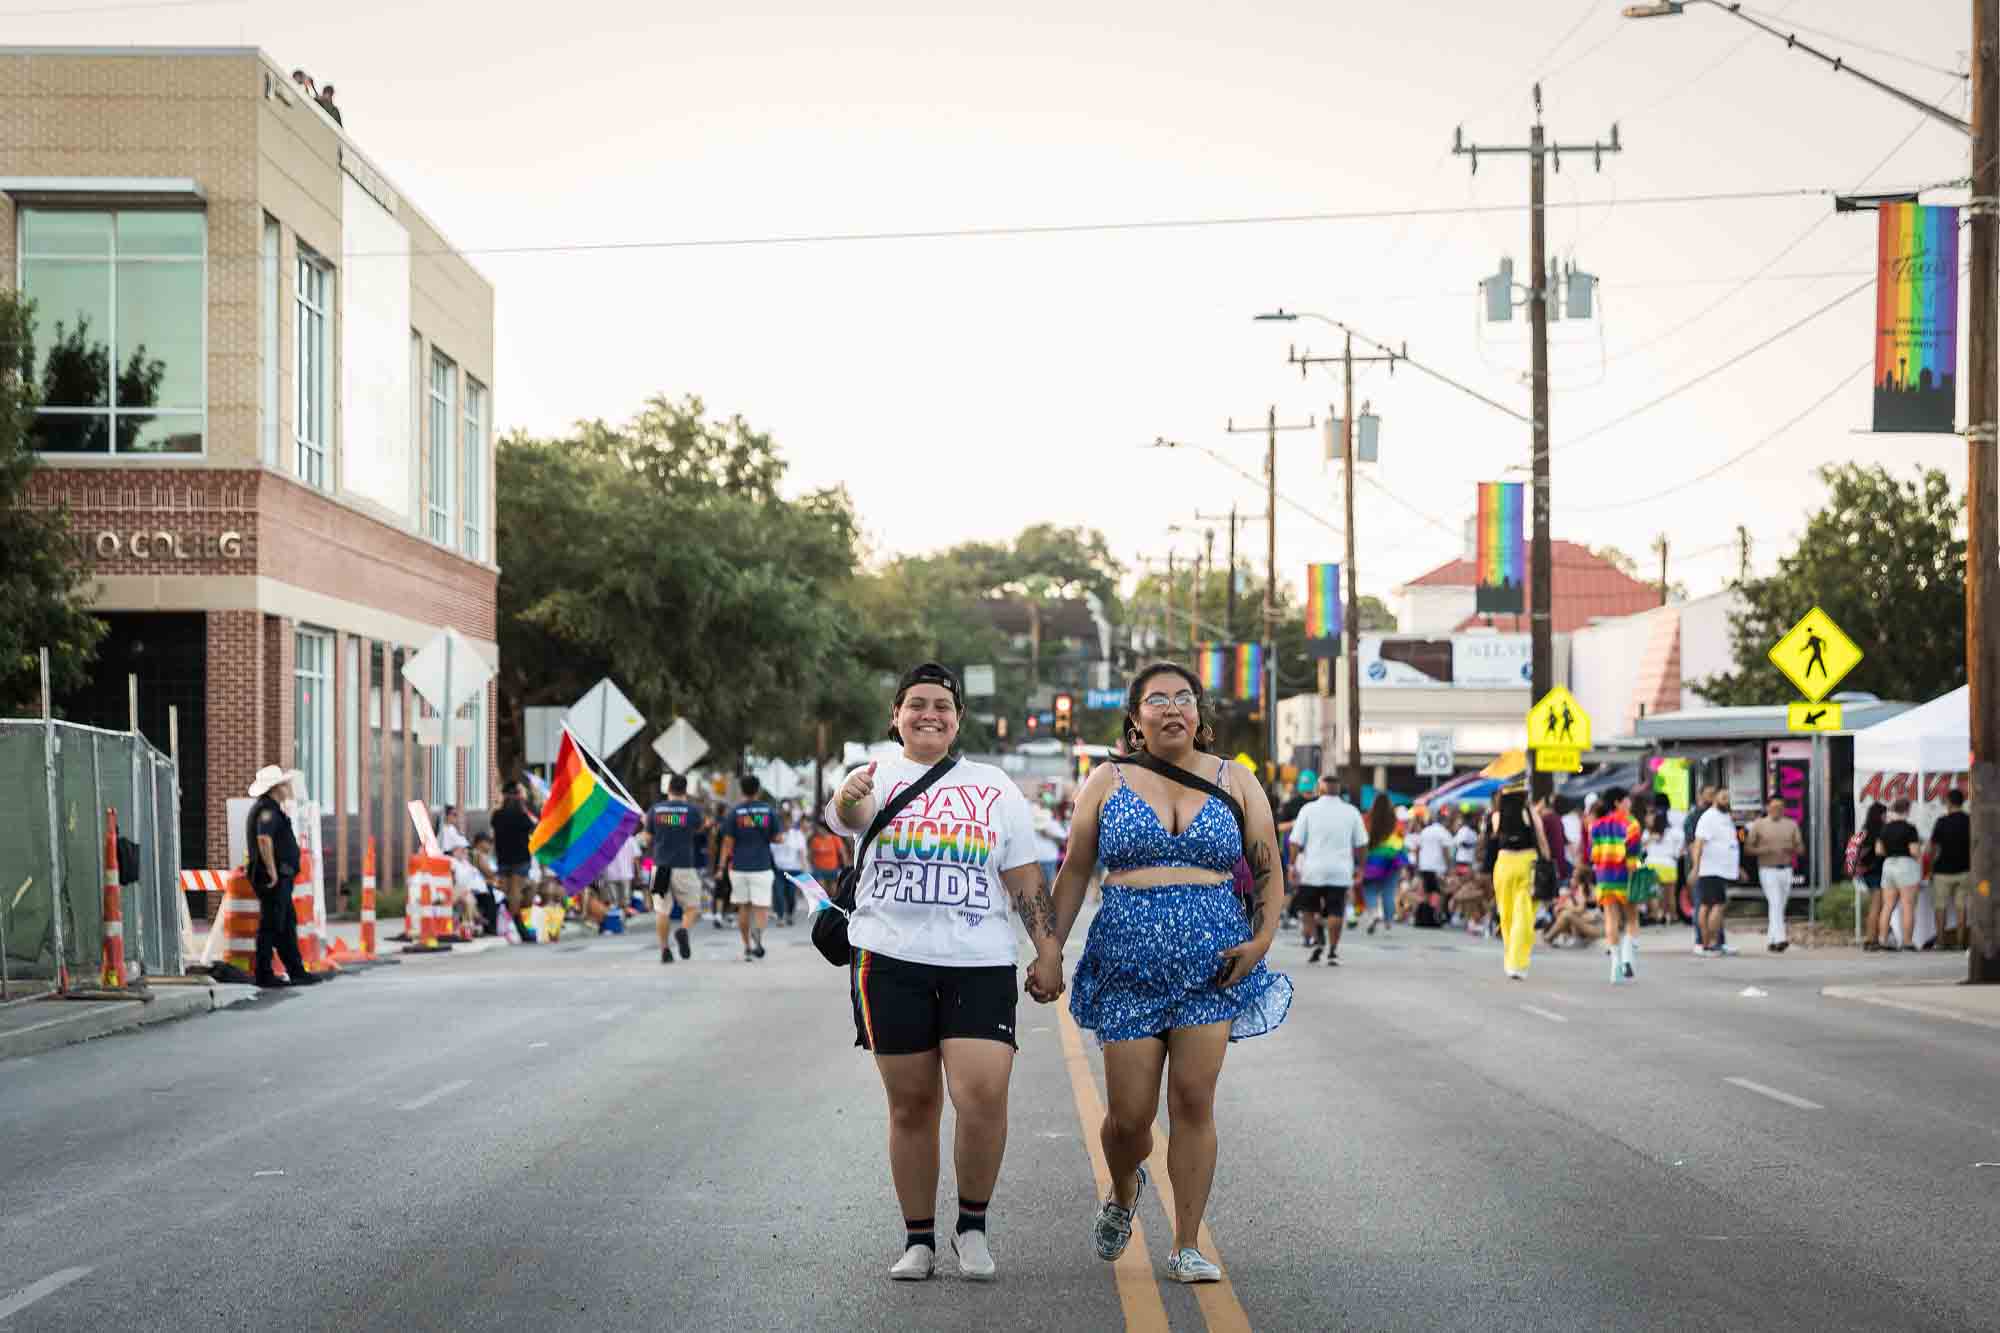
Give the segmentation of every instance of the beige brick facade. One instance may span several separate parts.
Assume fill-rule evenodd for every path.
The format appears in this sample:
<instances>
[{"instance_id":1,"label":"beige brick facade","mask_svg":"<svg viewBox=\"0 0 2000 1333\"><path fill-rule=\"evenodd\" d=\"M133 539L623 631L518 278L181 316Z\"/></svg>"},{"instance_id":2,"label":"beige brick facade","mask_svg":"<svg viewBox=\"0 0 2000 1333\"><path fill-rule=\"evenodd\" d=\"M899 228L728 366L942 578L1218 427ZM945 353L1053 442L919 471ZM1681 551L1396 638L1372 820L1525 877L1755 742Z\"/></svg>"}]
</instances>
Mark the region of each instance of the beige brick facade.
<instances>
[{"instance_id":1,"label":"beige brick facade","mask_svg":"<svg viewBox=\"0 0 2000 1333\"><path fill-rule=\"evenodd\" d=\"M261 764L295 762L294 635L301 627L335 632L332 791L324 794L335 874L357 876L363 839L382 841L384 881L408 845L402 803L427 792L428 760L369 701L406 693L393 665L450 625L497 663L493 539L494 290L328 116L289 81L285 69L254 48L101 50L0 48L0 286L18 282L21 208L198 208L206 215L205 448L201 455L49 455L31 503L69 505L115 637L120 612L201 612L206 618L205 736L180 736L207 756L201 792L184 789L183 804L198 803L202 837L183 839L190 864L220 864L227 841L223 805ZM350 452L371 442L350 438L341 389L349 336L343 304L350 258L342 211L358 185L409 235L409 325L396 352L411 358L410 503L392 505L347 487ZM477 560L458 550L465 523L454 495L449 545L427 540L423 524L433 442L426 393L433 347L457 367L449 436L451 485L465 485L465 384L475 379L485 390L478 524L487 548ZM303 245L332 267L327 476L319 488L297 474L297 260ZM494 702L488 690L484 773L460 775L460 805L483 808L493 793ZM264 258L267 218L277 224L278 262ZM267 359L275 370L275 394L265 394ZM356 746L347 718L361 709Z\"/></svg>"}]
</instances>

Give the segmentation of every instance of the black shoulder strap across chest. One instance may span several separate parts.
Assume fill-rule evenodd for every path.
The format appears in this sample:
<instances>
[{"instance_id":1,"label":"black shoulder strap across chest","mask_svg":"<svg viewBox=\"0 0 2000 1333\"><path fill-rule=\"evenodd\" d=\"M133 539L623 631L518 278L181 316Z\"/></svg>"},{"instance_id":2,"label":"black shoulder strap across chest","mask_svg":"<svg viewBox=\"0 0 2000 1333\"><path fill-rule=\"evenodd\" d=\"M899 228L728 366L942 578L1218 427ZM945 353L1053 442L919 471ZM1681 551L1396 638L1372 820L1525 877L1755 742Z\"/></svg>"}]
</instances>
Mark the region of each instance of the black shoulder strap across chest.
<instances>
[{"instance_id":1,"label":"black shoulder strap across chest","mask_svg":"<svg viewBox=\"0 0 2000 1333\"><path fill-rule=\"evenodd\" d=\"M1202 791L1221 800L1237 822L1241 840L1248 845L1247 819L1241 802L1228 791L1218 784L1158 759L1146 751L1142 750L1132 754L1108 756L1108 761L1116 765L1129 764L1147 770L1170 781L1192 789Z\"/></svg>"},{"instance_id":2,"label":"black shoulder strap across chest","mask_svg":"<svg viewBox=\"0 0 2000 1333\"><path fill-rule=\"evenodd\" d=\"M910 785L899 792L882 806L861 839L854 860L857 869L864 862L869 847L892 820L958 763L957 754L947 754Z\"/></svg>"}]
</instances>

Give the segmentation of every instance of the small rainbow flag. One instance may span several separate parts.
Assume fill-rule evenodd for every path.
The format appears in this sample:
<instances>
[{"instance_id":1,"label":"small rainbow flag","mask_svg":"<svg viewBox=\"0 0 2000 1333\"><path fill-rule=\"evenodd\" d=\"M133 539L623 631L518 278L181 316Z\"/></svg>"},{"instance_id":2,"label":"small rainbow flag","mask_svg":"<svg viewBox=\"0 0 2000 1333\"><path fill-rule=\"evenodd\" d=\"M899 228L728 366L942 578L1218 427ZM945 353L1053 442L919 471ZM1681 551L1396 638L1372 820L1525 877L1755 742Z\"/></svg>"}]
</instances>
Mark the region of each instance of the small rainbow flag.
<instances>
[{"instance_id":1,"label":"small rainbow flag","mask_svg":"<svg viewBox=\"0 0 2000 1333\"><path fill-rule=\"evenodd\" d=\"M1251 642L1237 645L1235 649L1236 667L1235 696L1237 700L1254 702L1260 699L1264 665L1263 646L1259 643Z\"/></svg>"},{"instance_id":2,"label":"small rainbow flag","mask_svg":"<svg viewBox=\"0 0 2000 1333\"><path fill-rule=\"evenodd\" d=\"M1342 614L1339 564L1334 563L1311 563L1307 566L1306 589L1305 634L1307 640L1335 640L1342 633Z\"/></svg>"},{"instance_id":3,"label":"small rainbow flag","mask_svg":"<svg viewBox=\"0 0 2000 1333\"><path fill-rule=\"evenodd\" d=\"M1219 698L1226 694L1228 689L1228 652L1212 643L1204 643L1197 657L1196 670L1203 690L1213 696Z\"/></svg>"},{"instance_id":4,"label":"small rainbow flag","mask_svg":"<svg viewBox=\"0 0 2000 1333\"><path fill-rule=\"evenodd\" d=\"M1958 207L1898 202L1878 206L1878 263L1873 428L1877 431L1952 433L1955 407L1958 293Z\"/></svg>"},{"instance_id":5,"label":"small rainbow flag","mask_svg":"<svg viewBox=\"0 0 2000 1333\"><path fill-rule=\"evenodd\" d=\"M1522 483L1490 482L1477 484L1475 583L1475 611L1486 614L1520 614L1525 608L1525 558L1524 487Z\"/></svg>"},{"instance_id":6,"label":"small rainbow flag","mask_svg":"<svg viewBox=\"0 0 2000 1333\"><path fill-rule=\"evenodd\" d=\"M640 811L592 771L581 747L566 727L562 736L550 792L530 841L530 851L566 888L580 889L588 885L615 856L639 824Z\"/></svg>"}]
</instances>

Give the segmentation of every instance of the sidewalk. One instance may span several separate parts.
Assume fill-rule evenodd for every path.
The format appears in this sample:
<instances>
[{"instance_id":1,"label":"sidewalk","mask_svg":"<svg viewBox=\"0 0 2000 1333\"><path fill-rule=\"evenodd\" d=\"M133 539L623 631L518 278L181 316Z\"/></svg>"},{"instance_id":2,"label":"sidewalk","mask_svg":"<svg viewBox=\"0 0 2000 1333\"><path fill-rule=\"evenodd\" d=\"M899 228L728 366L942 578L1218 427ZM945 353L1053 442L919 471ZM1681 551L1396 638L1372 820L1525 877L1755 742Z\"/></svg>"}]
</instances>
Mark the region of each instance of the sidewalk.
<instances>
[{"instance_id":1,"label":"sidewalk","mask_svg":"<svg viewBox=\"0 0 2000 1333\"><path fill-rule=\"evenodd\" d=\"M259 992L255 986L216 984L203 977L182 979L158 979L144 992L135 993L135 998L104 1000L54 999L39 1000L0 1009L0 1061L39 1054L63 1045L214 1010L257 999Z\"/></svg>"},{"instance_id":2,"label":"sidewalk","mask_svg":"<svg viewBox=\"0 0 2000 1333\"><path fill-rule=\"evenodd\" d=\"M1826 986L1820 992L1828 998L1857 1001L2000 1030L2000 986L1963 984L1955 981L1912 981L1908 982L1852 986Z\"/></svg>"},{"instance_id":3,"label":"sidewalk","mask_svg":"<svg viewBox=\"0 0 2000 1333\"><path fill-rule=\"evenodd\" d=\"M402 958L404 943L395 938L403 934L404 924L401 917L377 922L376 949L378 958ZM361 943L361 927L358 921L332 920L328 926L330 935L358 953ZM453 941L449 954L463 956L506 946L505 941L492 937L484 937L473 941ZM197 919L194 923L194 950L189 956L190 963L199 961L214 923Z\"/></svg>"}]
</instances>

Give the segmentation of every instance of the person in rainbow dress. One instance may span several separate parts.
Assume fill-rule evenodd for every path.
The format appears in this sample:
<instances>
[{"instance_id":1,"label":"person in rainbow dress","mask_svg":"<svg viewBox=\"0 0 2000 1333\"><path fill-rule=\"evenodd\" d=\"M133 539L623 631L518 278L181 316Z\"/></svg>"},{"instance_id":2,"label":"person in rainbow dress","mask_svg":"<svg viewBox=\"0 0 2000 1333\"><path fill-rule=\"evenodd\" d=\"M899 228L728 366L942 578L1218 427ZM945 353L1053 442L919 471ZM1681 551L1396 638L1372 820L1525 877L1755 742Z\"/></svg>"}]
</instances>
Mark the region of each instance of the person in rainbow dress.
<instances>
[{"instance_id":1,"label":"person in rainbow dress","mask_svg":"<svg viewBox=\"0 0 2000 1333\"><path fill-rule=\"evenodd\" d=\"M1368 846L1362 872L1362 890L1359 896L1368 916L1367 933L1372 935L1379 926L1386 932L1393 927L1396 889L1408 860L1402 833L1394 806L1385 793L1378 793L1368 812L1366 823Z\"/></svg>"},{"instance_id":2,"label":"person in rainbow dress","mask_svg":"<svg viewBox=\"0 0 2000 1333\"><path fill-rule=\"evenodd\" d=\"M1657 890L1644 878L1635 883L1632 872L1639 867L1643 830L1630 813L1631 798L1623 788L1612 788L1604 793L1599 816L1589 827L1590 863L1597 883L1598 898L1604 914L1605 938L1611 952L1611 981L1614 985L1635 979L1635 963L1640 907Z\"/></svg>"}]
</instances>

